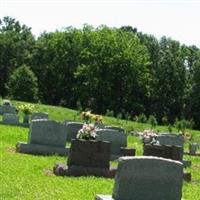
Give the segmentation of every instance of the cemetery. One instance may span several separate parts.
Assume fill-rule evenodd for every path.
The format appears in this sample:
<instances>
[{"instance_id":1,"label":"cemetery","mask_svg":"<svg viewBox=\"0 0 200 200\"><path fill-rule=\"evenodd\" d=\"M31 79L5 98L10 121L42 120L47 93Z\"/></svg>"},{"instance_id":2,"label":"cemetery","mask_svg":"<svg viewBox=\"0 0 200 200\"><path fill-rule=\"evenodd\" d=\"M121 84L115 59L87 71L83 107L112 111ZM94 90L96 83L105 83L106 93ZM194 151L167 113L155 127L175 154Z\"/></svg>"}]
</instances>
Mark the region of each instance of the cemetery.
<instances>
[{"instance_id":1,"label":"cemetery","mask_svg":"<svg viewBox=\"0 0 200 200\"><path fill-rule=\"evenodd\" d=\"M7 179L6 183L0 191L3 196L8 196L3 191L9 189L11 198L15 199L14 195L17 188L23 185L24 189L21 194L17 194L17 198L26 199L32 199L32 194L37 199L48 199L47 193L51 199L65 199L66 194L69 200L75 199L118 200L179 200L183 199L194 200L198 200L200 181L200 159L198 156L199 152L199 131L193 131L196 143L186 141L182 135L166 132L165 127L159 127L162 133L148 135L145 131L142 137L139 131L137 136L127 133L127 124L122 121L120 123L113 118L105 119L112 123L100 123L99 116L89 118L81 116L76 122L71 116L71 111L63 108L56 108L40 105L36 113L34 110L29 116L29 127L22 127L18 126L19 118L13 117L12 121L16 120L16 124L5 123L0 124L1 144L2 152L1 171L3 175L2 180ZM30 187L29 182L31 177L34 190L29 194ZM1 117L5 121L7 115L14 115L11 113L7 113ZM133 123L136 126L140 126L138 130L142 130L144 125ZM12 179L14 173L18 179L16 180ZM12 159L17 164L12 166ZM63 117L60 113L65 113ZM5 138L11 137L9 140Z\"/></svg>"}]
</instances>

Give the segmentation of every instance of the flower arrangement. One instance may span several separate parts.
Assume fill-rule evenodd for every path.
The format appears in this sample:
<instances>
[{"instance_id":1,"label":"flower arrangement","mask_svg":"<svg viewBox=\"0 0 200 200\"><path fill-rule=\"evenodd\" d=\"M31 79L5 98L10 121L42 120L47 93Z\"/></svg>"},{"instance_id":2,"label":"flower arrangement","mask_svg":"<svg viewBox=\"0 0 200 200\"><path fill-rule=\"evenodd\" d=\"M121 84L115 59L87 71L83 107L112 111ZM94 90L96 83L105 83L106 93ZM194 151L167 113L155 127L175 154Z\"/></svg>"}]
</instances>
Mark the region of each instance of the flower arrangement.
<instances>
[{"instance_id":1,"label":"flower arrangement","mask_svg":"<svg viewBox=\"0 0 200 200\"><path fill-rule=\"evenodd\" d=\"M157 133L152 130L146 129L144 131L139 133L139 134L141 137L143 141L143 143L147 144L148 143L155 143L156 141L156 137L158 136Z\"/></svg>"},{"instance_id":2,"label":"flower arrangement","mask_svg":"<svg viewBox=\"0 0 200 200\"><path fill-rule=\"evenodd\" d=\"M93 140L95 140L96 136L97 136L96 133L95 126L93 124L89 124L85 123L82 128L82 129L79 130L77 135L77 139Z\"/></svg>"},{"instance_id":3,"label":"flower arrangement","mask_svg":"<svg viewBox=\"0 0 200 200\"><path fill-rule=\"evenodd\" d=\"M20 105L19 108L22 112L26 115L32 114L34 107L33 105L27 104L22 104L24 105Z\"/></svg>"},{"instance_id":4,"label":"flower arrangement","mask_svg":"<svg viewBox=\"0 0 200 200\"><path fill-rule=\"evenodd\" d=\"M95 122L93 123L102 123L103 119L104 118L100 115L96 115L91 113L91 111L86 111L88 112L82 112L81 115L81 119L87 123L89 123L93 121Z\"/></svg>"}]
</instances>

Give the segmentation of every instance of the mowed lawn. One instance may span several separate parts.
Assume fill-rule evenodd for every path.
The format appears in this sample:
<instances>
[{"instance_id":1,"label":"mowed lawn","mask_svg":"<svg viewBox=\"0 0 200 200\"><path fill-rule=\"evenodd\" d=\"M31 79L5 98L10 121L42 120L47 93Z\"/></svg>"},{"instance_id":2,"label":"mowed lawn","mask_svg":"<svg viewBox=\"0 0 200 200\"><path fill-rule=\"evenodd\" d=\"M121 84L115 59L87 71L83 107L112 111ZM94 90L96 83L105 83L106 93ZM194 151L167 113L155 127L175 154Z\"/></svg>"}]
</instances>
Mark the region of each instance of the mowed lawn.
<instances>
[{"instance_id":1,"label":"mowed lawn","mask_svg":"<svg viewBox=\"0 0 200 200\"><path fill-rule=\"evenodd\" d=\"M34 199L39 200L52 200L57 199L62 200L94 200L95 194L111 194L114 182L114 180L110 179L91 177L58 177L52 174L52 170L54 163L59 162L65 163L67 158L56 156L36 156L21 154L15 152L15 146L18 141L27 141L28 132L28 128L23 128L14 126L0 125L0 200L12 200L16 199L23 200L30 200ZM192 161L192 167L186 170L192 172L192 182L188 183L184 182L183 191L183 196L184 200L200 200L200 157L184 156L184 159ZM36 109L39 111L45 111L49 113L50 118L58 120L71 119L78 120L77 112L59 107L44 106L36 105ZM133 126L137 130L141 130L149 126L142 124L116 120L113 118L105 118L105 122L109 124L129 126ZM142 151L142 145L139 139L132 136L128 136L128 146L137 148L137 155L141 155ZM191 131L194 137L194 140L199 141L200 131ZM166 131L166 127L156 127L161 130ZM117 165L117 162L112 162L111 165Z\"/></svg>"}]
</instances>

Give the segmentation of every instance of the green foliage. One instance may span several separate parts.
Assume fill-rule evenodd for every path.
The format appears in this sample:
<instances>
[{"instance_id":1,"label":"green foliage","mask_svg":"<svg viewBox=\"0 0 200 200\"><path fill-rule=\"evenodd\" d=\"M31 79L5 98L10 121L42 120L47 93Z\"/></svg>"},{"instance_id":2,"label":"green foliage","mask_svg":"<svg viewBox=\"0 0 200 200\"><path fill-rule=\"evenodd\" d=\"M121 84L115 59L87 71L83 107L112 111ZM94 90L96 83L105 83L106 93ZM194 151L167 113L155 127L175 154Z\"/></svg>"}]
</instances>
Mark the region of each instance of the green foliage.
<instances>
[{"instance_id":1,"label":"green foliage","mask_svg":"<svg viewBox=\"0 0 200 200\"><path fill-rule=\"evenodd\" d=\"M146 123L147 122L147 118L145 114L143 113L142 113L138 116L137 121L137 122L144 123Z\"/></svg>"},{"instance_id":2,"label":"green foliage","mask_svg":"<svg viewBox=\"0 0 200 200\"><path fill-rule=\"evenodd\" d=\"M107 109L106 110L106 114L105 115L107 116L114 117L114 111Z\"/></svg>"},{"instance_id":3,"label":"green foliage","mask_svg":"<svg viewBox=\"0 0 200 200\"><path fill-rule=\"evenodd\" d=\"M15 69L24 64L31 65L32 61L32 57L35 43L35 40L31 32L30 28L24 25L22 25L17 21L14 19L10 17L5 17L2 19L0 19L1 23L0 24L0 74L0 93L3 97L7 96L8 92L6 89L6 85L8 81L10 75Z\"/></svg>"},{"instance_id":4,"label":"green foliage","mask_svg":"<svg viewBox=\"0 0 200 200\"><path fill-rule=\"evenodd\" d=\"M24 104L19 106L19 110L21 111L26 115L32 114L34 109L34 106L30 104Z\"/></svg>"},{"instance_id":5,"label":"green foliage","mask_svg":"<svg viewBox=\"0 0 200 200\"><path fill-rule=\"evenodd\" d=\"M195 46L190 46L180 45L180 43L169 38L164 37L158 40L153 36L138 31L130 26L123 26L120 28L111 28L104 26L96 28L86 25L81 29L77 29L72 27L68 27L63 30L49 33L45 32L36 39L33 36L30 28L25 25L21 25L18 20L8 17L4 17L0 23L0 94L4 99L8 94L7 86L10 77L17 68L25 64L33 71L38 80L38 95L42 103L64 106L72 108L77 108L77 102L80 102L81 107L81 111L88 108L94 112L105 114L108 107L115 115L120 111L124 118L127 113L133 116L143 113L147 116L154 114L160 124L164 123L173 124L176 118L184 118L188 120L193 119L195 128L200 128L200 69L200 50ZM167 116L168 122L163 122L162 117Z\"/></svg>"},{"instance_id":6,"label":"green foliage","mask_svg":"<svg viewBox=\"0 0 200 200\"><path fill-rule=\"evenodd\" d=\"M165 117L162 117L162 124L164 125L168 125L168 120L167 116L163 116Z\"/></svg>"},{"instance_id":7,"label":"green foliage","mask_svg":"<svg viewBox=\"0 0 200 200\"><path fill-rule=\"evenodd\" d=\"M188 128L192 125L190 125L190 121L188 121L184 119L182 120L176 120L175 124L175 128L176 127L178 131L182 132L184 134L186 132L186 128Z\"/></svg>"},{"instance_id":8,"label":"green foliage","mask_svg":"<svg viewBox=\"0 0 200 200\"><path fill-rule=\"evenodd\" d=\"M151 124L151 128L154 129L157 125L158 124L156 119L155 116L151 115L150 115L148 119L148 123Z\"/></svg>"},{"instance_id":9,"label":"green foliage","mask_svg":"<svg viewBox=\"0 0 200 200\"><path fill-rule=\"evenodd\" d=\"M38 90L37 79L34 74L27 65L23 65L22 66L16 69L12 74L9 79L8 86L9 93L11 97L17 100L22 100L26 101L35 102L38 100Z\"/></svg>"}]
</instances>

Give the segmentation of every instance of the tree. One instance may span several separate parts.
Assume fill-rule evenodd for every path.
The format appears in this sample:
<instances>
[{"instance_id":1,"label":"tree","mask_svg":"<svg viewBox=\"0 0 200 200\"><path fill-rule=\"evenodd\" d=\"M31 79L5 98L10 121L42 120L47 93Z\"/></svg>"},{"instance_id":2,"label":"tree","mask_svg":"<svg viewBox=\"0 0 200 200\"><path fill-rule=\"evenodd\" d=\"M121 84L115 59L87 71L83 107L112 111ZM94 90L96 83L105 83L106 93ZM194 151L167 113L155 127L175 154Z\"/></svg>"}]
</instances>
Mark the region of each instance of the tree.
<instances>
[{"instance_id":1,"label":"tree","mask_svg":"<svg viewBox=\"0 0 200 200\"><path fill-rule=\"evenodd\" d=\"M180 44L176 41L163 37L160 42L160 46L159 57L158 65L153 77L155 79L153 89L154 98L153 96L154 102L154 110L157 119L161 122L163 116L166 116L169 120L170 123L173 123L176 117L181 118L183 113L184 105L184 98L186 82L186 69L184 63L184 56L183 58Z\"/></svg>"},{"instance_id":2,"label":"tree","mask_svg":"<svg viewBox=\"0 0 200 200\"><path fill-rule=\"evenodd\" d=\"M38 90L37 79L34 74L27 65L22 65L14 71L13 72L9 79L8 86L9 95L13 98L17 100L21 100L31 102L36 102L38 99Z\"/></svg>"},{"instance_id":3,"label":"tree","mask_svg":"<svg viewBox=\"0 0 200 200\"><path fill-rule=\"evenodd\" d=\"M30 65L32 61L32 53L35 41L35 40L31 32L31 29L24 25L21 25L19 22L12 18L8 17L5 17L1 20L0 18L0 95L2 96L6 96L7 94L6 87L5 87L8 81L8 79L13 70L15 70L19 65L20 67L23 63L24 64Z\"/></svg>"},{"instance_id":4,"label":"tree","mask_svg":"<svg viewBox=\"0 0 200 200\"><path fill-rule=\"evenodd\" d=\"M105 113L107 109L114 110L115 115L123 110L124 113L133 111L137 114L145 110L144 106L147 95L148 81L149 74L148 71L148 66L149 62L146 48L141 44L136 35L130 32L125 32L119 29L114 29L103 26L100 27L95 30L87 26L83 28L83 49L80 55L80 64L77 69L76 74L77 85L76 90L79 95L79 100L84 107L90 107L95 112L101 112Z\"/></svg>"},{"instance_id":5,"label":"tree","mask_svg":"<svg viewBox=\"0 0 200 200\"><path fill-rule=\"evenodd\" d=\"M195 128L200 128L200 51L199 49L197 56L197 58L193 64L192 82L192 86L191 91L189 97L190 97L188 103L188 107L187 118L193 119L195 123Z\"/></svg>"}]
</instances>

